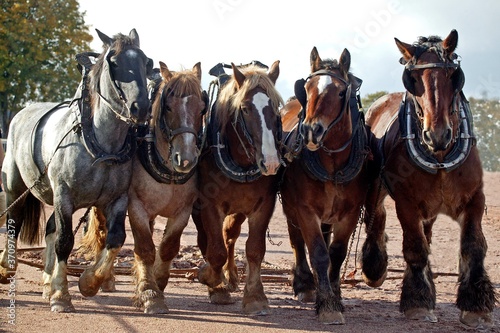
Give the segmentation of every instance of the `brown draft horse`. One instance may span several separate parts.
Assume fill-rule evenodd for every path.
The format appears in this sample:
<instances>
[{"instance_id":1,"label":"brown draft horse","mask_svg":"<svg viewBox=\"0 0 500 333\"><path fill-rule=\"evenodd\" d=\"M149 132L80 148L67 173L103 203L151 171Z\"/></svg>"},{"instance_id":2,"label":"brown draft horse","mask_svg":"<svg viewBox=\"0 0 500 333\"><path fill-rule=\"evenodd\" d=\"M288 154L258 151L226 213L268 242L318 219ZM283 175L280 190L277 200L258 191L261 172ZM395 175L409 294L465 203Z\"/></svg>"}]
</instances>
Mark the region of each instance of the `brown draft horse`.
<instances>
[{"instance_id":1,"label":"brown draft horse","mask_svg":"<svg viewBox=\"0 0 500 333\"><path fill-rule=\"evenodd\" d=\"M457 306L461 311L460 322L473 327L487 327L492 325L492 313L495 303L495 293L484 266L487 245L480 225L485 205L485 197L483 193L482 168L472 129L472 118L467 100L463 94L464 76L454 52L458 41L458 33L454 30L443 40L438 37L420 38L418 42L411 45L395 39L397 47L403 55L402 62L405 66L403 77L406 93L395 93L380 97L367 112L367 122L376 138L381 168L381 176L371 188L366 206L367 238L363 247L363 275L368 285L380 286L385 279L387 266L386 238L384 232L386 216L383 203L387 193L394 199L398 218L403 230L403 252L407 267L404 274L399 310L408 318L436 322L437 318L433 313L436 303L436 293L429 261L432 225L440 213L446 214L458 222L461 228Z\"/></svg>"},{"instance_id":2,"label":"brown draft horse","mask_svg":"<svg viewBox=\"0 0 500 333\"><path fill-rule=\"evenodd\" d=\"M310 301L310 297L316 294L316 310L321 322L329 324L344 324L344 307L341 301L340 280L340 270L347 253L349 239L356 227L367 191L367 176L366 161L369 152L363 114L359 112L355 93L360 87L361 81L349 73L351 59L349 51L345 48L339 60L321 59L315 47L310 54L311 75L305 80L299 80L295 85L295 94L297 99L289 102L282 111L284 134L287 138L286 145L293 158L285 170L280 190L282 199L283 209L287 219L289 234L296 261L293 273L293 286L295 294L303 301ZM307 263L305 245L307 247L314 277ZM329 233L333 235L331 243Z\"/></svg>"},{"instance_id":3,"label":"brown draft horse","mask_svg":"<svg viewBox=\"0 0 500 333\"><path fill-rule=\"evenodd\" d=\"M276 175L281 165L280 145L281 133L281 120L279 114L279 108L284 102L274 86L279 74L279 61L275 61L267 74L264 69L254 65L239 68L232 63L232 75L221 88L210 114L207 128L207 143L200 159L198 171L199 175L199 200L193 211L193 219L205 239L199 243L208 264L200 269L198 276L200 282L208 286L210 301L217 304L226 304L231 303L230 291L237 289L239 279L234 260L234 247L241 230L241 224L248 218L249 232L246 244L247 276L242 303L243 312L250 314L266 314L269 308L260 275L261 265L266 249L265 234L275 206L278 179Z\"/></svg>"},{"instance_id":4,"label":"brown draft horse","mask_svg":"<svg viewBox=\"0 0 500 333\"><path fill-rule=\"evenodd\" d=\"M136 289L135 300L136 305L144 308L144 312L153 314L169 312L164 300L163 291L166 287L169 279L171 262L179 252L181 234L188 222L197 193L197 183L196 168L201 148L202 130L202 117L208 105L208 99L201 88L201 67L199 62L190 70L171 72L164 63L160 62L161 80L152 107L152 119L148 132L145 136L134 159L132 181L129 190L128 214L134 241L135 266L134 264ZM83 248L91 248L96 244L103 244L98 239L105 235L106 227L101 215L94 211L95 215L90 220L89 229L82 243ZM155 216L162 216L168 218L162 240L157 252L152 237ZM85 295L94 296L97 290L80 290Z\"/></svg>"}]
</instances>

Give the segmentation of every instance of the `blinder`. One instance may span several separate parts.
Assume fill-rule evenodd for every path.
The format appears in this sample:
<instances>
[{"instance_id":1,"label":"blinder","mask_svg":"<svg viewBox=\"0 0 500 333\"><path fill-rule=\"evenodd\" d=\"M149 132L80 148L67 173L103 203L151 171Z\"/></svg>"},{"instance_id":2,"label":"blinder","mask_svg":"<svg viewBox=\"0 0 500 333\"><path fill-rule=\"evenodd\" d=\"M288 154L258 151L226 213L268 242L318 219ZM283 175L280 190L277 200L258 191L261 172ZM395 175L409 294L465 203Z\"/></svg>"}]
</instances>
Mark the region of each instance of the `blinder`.
<instances>
[{"instance_id":1,"label":"blinder","mask_svg":"<svg viewBox=\"0 0 500 333\"><path fill-rule=\"evenodd\" d=\"M307 93L305 89L305 85L306 81L305 79L300 79L295 82L294 88L294 92L297 99L305 110L307 103Z\"/></svg>"},{"instance_id":2,"label":"blinder","mask_svg":"<svg viewBox=\"0 0 500 333\"><path fill-rule=\"evenodd\" d=\"M406 63L402 57L399 62L406 66L403 72L402 79L405 88L413 95L415 95L415 79L411 75L411 71L413 70L431 68L456 68L451 76L452 83L456 94L462 90L465 83L465 76L463 71L461 68L459 63L450 63L446 62L436 63L431 63L419 65L415 65L410 62ZM416 60L415 58L412 62L415 64Z\"/></svg>"}]
</instances>

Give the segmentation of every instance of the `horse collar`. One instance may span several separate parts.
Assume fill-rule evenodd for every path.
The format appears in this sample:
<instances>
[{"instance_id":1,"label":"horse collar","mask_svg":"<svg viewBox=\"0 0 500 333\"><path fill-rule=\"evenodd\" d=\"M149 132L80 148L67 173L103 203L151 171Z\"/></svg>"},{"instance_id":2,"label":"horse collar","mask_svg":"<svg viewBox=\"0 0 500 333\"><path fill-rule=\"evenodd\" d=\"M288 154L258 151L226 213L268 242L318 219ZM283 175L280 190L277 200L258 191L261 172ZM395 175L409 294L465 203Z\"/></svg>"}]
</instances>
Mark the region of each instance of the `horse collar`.
<instances>
[{"instance_id":1,"label":"horse collar","mask_svg":"<svg viewBox=\"0 0 500 333\"><path fill-rule=\"evenodd\" d=\"M460 104L459 109L461 122L458 129L457 138L451 151L445 157L443 162L438 162L434 156L422 145L419 135L419 130L420 124L415 108L411 108L411 103L407 102L406 93L401 103L398 117L400 124L400 134L402 139L405 140L408 154L415 165L429 173L436 174L438 170L451 171L460 166L467 158L473 145L475 145L475 137L473 132L472 115L470 110L469 103L462 92L459 92L460 96Z\"/></svg>"},{"instance_id":2,"label":"horse collar","mask_svg":"<svg viewBox=\"0 0 500 333\"><path fill-rule=\"evenodd\" d=\"M167 184L185 184L194 174L196 169L194 168L188 173L181 173L171 170L156 148L154 137L154 132L150 127L140 144L138 149L139 160L144 168L157 182Z\"/></svg>"}]
</instances>

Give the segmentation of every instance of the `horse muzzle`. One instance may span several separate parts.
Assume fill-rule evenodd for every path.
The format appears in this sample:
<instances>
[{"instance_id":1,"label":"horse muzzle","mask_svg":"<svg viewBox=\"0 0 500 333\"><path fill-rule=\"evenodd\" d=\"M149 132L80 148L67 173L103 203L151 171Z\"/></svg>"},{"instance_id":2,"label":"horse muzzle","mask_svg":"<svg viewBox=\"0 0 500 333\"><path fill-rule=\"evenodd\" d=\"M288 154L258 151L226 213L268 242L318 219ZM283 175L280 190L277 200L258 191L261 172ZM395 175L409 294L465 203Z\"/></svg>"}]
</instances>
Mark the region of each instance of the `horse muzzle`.
<instances>
[{"instance_id":1,"label":"horse muzzle","mask_svg":"<svg viewBox=\"0 0 500 333\"><path fill-rule=\"evenodd\" d=\"M325 132L323 125L321 123L307 124L304 123L300 128L300 134L302 137L307 148L311 151L315 151L319 149L322 138Z\"/></svg>"},{"instance_id":2,"label":"horse muzzle","mask_svg":"<svg viewBox=\"0 0 500 333\"><path fill-rule=\"evenodd\" d=\"M422 132L422 139L425 145L433 152L443 151L449 148L450 144L452 140L452 131L451 127L447 126L443 131L432 131L425 128Z\"/></svg>"},{"instance_id":3,"label":"horse muzzle","mask_svg":"<svg viewBox=\"0 0 500 333\"><path fill-rule=\"evenodd\" d=\"M281 165L280 160L277 156L269 156L259 160L257 164L263 176L270 176L275 175L278 171Z\"/></svg>"}]
</instances>

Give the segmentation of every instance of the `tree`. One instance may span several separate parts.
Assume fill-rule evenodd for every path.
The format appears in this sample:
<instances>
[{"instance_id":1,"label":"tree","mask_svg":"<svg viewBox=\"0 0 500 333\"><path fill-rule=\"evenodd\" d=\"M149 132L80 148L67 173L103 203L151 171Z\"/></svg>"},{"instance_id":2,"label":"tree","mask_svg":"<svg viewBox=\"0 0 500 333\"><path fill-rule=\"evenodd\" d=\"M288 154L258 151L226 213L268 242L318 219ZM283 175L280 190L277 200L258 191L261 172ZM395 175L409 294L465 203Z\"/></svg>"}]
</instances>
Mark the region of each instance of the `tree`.
<instances>
[{"instance_id":1,"label":"tree","mask_svg":"<svg viewBox=\"0 0 500 333\"><path fill-rule=\"evenodd\" d=\"M490 171L500 171L500 116L500 101L498 100L479 98L481 99L473 98L469 98L470 106L474 121L474 130L477 141L477 146L480 153L482 164L484 169Z\"/></svg>"},{"instance_id":2,"label":"tree","mask_svg":"<svg viewBox=\"0 0 500 333\"><path fill-rule=\"evenodd\" d=\"M79 4L77 0L0 0L2 4L0 12L0 124L4 132L14 114L24 107L28 103L38 101L61 101L71 98L75 92L81 76L76 66L75 55L81 52L90 50L89 43L93 40L84 21L83 13L79 12Z\"/></svg>"},{"instance_id":3,"label":"tree","mask_svg":"<svg viewBox=\"0 0 500 333\"><path fill-rule=\"evenodd\" d=\"M365 95L362 99L362 105L365 111L379 98L389 93L386 91L379 91L377 92Z\"/></svg>"}]
</instances>

